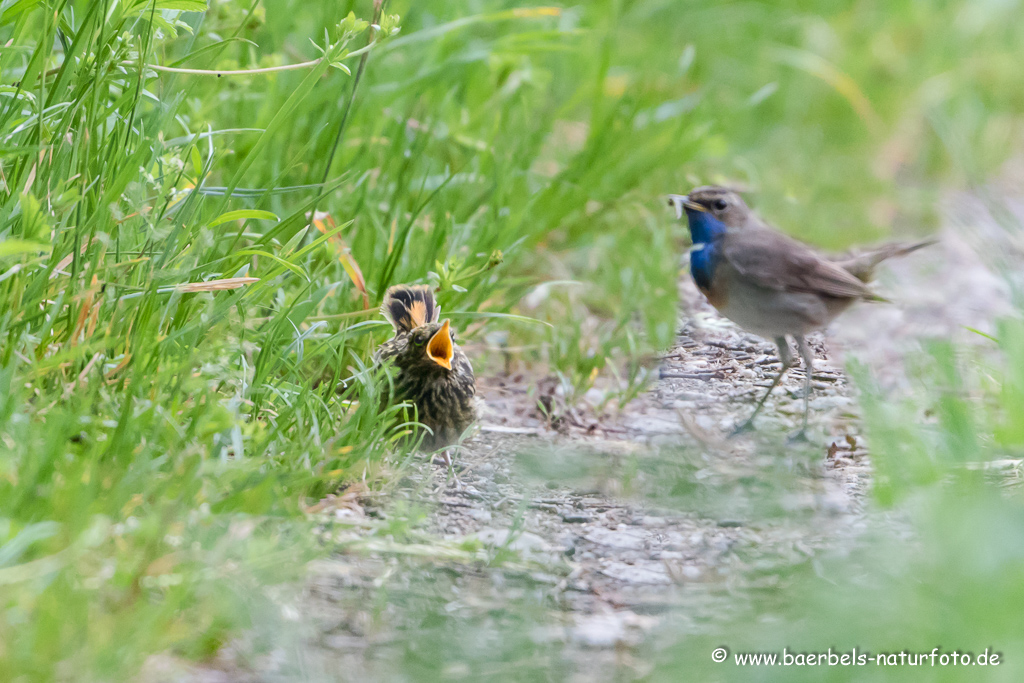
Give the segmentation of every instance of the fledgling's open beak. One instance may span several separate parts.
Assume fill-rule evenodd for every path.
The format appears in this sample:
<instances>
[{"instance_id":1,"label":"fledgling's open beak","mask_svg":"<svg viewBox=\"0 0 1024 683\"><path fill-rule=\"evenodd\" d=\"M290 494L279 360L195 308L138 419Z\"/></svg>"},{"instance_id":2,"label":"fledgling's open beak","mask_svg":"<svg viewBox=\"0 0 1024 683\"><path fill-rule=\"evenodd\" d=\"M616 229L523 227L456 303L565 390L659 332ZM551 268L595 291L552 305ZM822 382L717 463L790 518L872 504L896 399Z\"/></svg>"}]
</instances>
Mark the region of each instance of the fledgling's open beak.
<instances>
[{"instance_id":1,"label":"fledgling's open beak","mask_svg":"<svg viewBox=\"0 0 1024 683\"><path fill-rule=\"evenodd\" d=\"M454 353L454 348L451 337L449 326L449 320L445 320L441 329L432 336L427 345L427 354L429 358L439 365L451 371L451 363Z\"/></svg>"},{"instance_id":2,"label":"fledgling's open beak","mask_svg":"<svg viewBox=\"0 0 1024 683\"><path fill-rule=\"evenodd\" d=\"M708 210L704 206L690 200L688 195L669 194L667 203L675 209L677 215L677 219L681 219L684 214L684 209L688 208L694 210L704 212Z\"/></svg>"}]
</instances>

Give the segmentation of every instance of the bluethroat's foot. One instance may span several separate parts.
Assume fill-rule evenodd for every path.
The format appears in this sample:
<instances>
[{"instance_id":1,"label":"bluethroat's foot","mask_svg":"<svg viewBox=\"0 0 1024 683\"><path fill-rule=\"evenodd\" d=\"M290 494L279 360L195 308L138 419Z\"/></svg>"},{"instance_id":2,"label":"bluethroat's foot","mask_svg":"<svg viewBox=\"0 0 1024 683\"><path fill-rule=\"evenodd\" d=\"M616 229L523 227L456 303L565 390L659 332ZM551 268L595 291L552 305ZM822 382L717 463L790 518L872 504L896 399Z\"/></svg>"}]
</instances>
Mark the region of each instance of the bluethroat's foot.
<instances>
[{"instance_id":1,"label":"bluethroat's foot","mask_svg":"<svg viewBox=\"0 0 1024 683\"><path fill-rule=\"evenodd\" d=\"M729 439L735 438L745 433L753 431L753 418L750 418L734 429L728 436Z\"/></svg>"},{"instance_id":2,"label":"bluethroat's foot","mask_svg":"<svg viewBox=\"0 0 1024 683\"><path fill-rule=\"evenodd\" d=\"M805 428L802 428L787 437L787 443L791 444L804 443L810 443L811 441L807 435Z\"/></svg>"}]
</instances>

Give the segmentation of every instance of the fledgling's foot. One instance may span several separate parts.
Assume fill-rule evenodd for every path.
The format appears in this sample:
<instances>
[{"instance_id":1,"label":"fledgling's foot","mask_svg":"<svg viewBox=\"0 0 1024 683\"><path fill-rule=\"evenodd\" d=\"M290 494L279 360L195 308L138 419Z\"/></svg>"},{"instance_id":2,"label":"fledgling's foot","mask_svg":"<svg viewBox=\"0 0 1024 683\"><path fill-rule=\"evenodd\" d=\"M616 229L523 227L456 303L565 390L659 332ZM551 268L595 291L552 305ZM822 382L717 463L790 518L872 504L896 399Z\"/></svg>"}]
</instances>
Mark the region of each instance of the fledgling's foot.
<instances>
[{"instance_id":1,"label":"fledgling's foot","mask_svg":"<svg viewBox=\"0 0 1024 683\"><path fill-rule=\"evenodd\" d=\"M434 464L441 464L445 466L457 490L462 491L464 486L458 474L459 467L455 465L450 448L445 450L432 456L431 462Z\"/></svg>"},{"instance_id":2,"label":"fledgling's foot","mask_svg":"<svg viewBox=\"0 0 1024 683\"><path fill-rule=\"evenodd\" d=\"M454 469L453 461L450 450L446 449L445 450L434 454L431 459L432 464L440 464L445 466L450 469Z\"/></svg>"}]
</instances>

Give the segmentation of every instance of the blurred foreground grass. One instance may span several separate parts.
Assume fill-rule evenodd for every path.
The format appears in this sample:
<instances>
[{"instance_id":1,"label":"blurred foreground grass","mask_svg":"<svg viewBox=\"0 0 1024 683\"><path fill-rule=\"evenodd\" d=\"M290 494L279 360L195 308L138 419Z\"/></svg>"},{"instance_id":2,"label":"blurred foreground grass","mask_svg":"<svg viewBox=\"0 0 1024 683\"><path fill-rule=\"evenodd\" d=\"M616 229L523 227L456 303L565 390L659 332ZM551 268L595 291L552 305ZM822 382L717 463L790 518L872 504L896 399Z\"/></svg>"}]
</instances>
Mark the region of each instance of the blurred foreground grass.
<instances>
[{"instance_id":1,"label":"blurred foreground grass","mask_svg":"<svg viewBox=\"0 0 1024 683\"><path fill-rule=\"evenodd\" d=\"M275 622L274 586L293 580L316 553L301 506L338 486L401 462L396 416L376 413L378 387L362 370L385 330L373 310L388 284L430 280L466 339L482 348L492 330L538 350L523 357L561 375L571 397L604 373L617 379L626 396L643 383L642 356L672 342L681 227L667 220L660 197L699 182L727 180L746 185L764 211L804 238L833 248L930 223L941 189L976 182L1020 151L1022 27L1018 2L595 2L566 8L495 2L389 2L382 24L402 29L390 38L359 23L374 15L370 3L218 2L208 9L201 0L22 2L0 4L0 581L0 680L115 680L130 676L148 654L169 649L194 659L210 655L242 628ZM884 491L944 510L964 510L962 522L1011 529L1019 508L970 479L939 488L949 467L917 431L895 429L890 413L875 412L880 463L912 467L888 477ZM1001 615L1022 604L1013 597L1020 556L1008 552L947 577L939 560L958 557L957 534L938 534L927 585L968 592L988 577L1008 591ZM936 432L983 458L993 432L1015 449L1020 435L1011 411L1000 424L948 420ZM302 69L220 77L140 69L140 62L197 69L251 70L315 60ZM985 389L994 402L1020 407L1018 370ZM915 624L947 623L907 608L899 613ZM950 400L952 415L971 414L978 400ZM508 312L556 323L552 328L528 324ZM1019 344L1019 330L1008 326L1003 344ZM344 131L339 131L357 78L359 83ZM332 387L355 373L343 396Z\"/></svg>"},{"instance_id":2,"label":"blurred foreground grass","mask_svg":"<svg viewBox=\"0 0 1024 683\"><path fill-rule=\"evenodd\" d=\"M934 391L896 405L877 393L861 372L867 432L872 444L875 503L854 547L798 562L777 574L777 582L704 633L669 636L653 656L657 661L650 680L677 680L679 670L693 671L702 680L805 680L1012 681L1024 676L1024 636L1019 628L1024 584L1024 444L1018 407L1024 396L1024 330L1018 317L1004 322L992 347L972 353L957 352L946 342L933 345L917 379ZM745 667L735 664L735 653L762 652L782 654L785 647L789 653L862 652L874 654L939 652L947 661L926 659L915 665L869 662L865 665ZM998 665L976 665L972 659L985 652L999 654ZM712 662L711 651L724 645L730 653L725 663ZM964 666L963 653L971 653L971 666ZM959 652L959 663L949 663L953 651Z\"/></svg>"}]
</instances>

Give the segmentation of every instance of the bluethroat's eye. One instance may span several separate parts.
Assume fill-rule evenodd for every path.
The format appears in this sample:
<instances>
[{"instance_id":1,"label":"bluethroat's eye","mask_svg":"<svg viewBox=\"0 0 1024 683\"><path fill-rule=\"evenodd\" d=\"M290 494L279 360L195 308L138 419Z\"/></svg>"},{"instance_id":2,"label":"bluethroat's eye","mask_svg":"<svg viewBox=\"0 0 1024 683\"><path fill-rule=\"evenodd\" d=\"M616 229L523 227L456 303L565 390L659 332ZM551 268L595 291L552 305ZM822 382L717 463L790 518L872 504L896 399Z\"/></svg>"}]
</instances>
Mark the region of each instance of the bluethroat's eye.
<instances>
[{"instance_id":1,"label":"bluethroat's eye","mask_svg":"<svg viewBox=\"0 0 1024 683\"><path fill-rule=\"evenodd\" d=\"M723 199L719 199L714 201L713 205L714 209L720 211L724 211L728 206L727 202Z\"/></svg>"}]
</instances>

